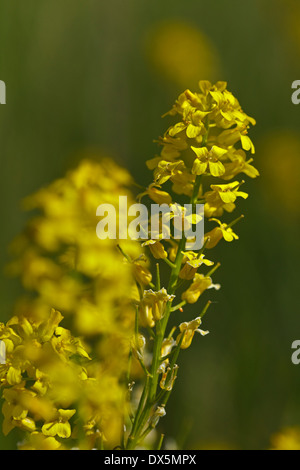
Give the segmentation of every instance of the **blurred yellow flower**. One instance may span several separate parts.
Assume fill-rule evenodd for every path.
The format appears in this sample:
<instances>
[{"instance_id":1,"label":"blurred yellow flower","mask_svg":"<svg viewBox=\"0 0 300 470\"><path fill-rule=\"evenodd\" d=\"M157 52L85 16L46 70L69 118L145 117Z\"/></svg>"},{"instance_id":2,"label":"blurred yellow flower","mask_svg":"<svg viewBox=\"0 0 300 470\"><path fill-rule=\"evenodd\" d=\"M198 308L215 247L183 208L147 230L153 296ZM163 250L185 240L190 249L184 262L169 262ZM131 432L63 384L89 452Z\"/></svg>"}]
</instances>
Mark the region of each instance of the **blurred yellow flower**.
<instances>
[{"instance_id":1,"label":"blurred yellow flower","mask_svg":"<svg viewBox=\"0 0 300 470\"><path fill-rule=\"evenodd\" d=\"M275 131L264 137L257 146L259 154L261 170L264 174L264 183L262 190L265 200L269 206L270 210L277 214L280 207L282 217L295 217L299 216L300 210L300 195L299 191L300 171L300 134L290 131L280 131ZM274 206L274 200L276 200L276 204Z\"/></svg>"},{"instance_id":2,"label":"blurred yellow flower","mask_svg":"<svg viewBox=\"0 0 300 470\"><path fill-rule=\"evenodd\" d=\"M64 177L43 188L25 200L25 208L36 211L21 234L11 245L15 258L7 269L13 275L18 276L27 292L15 305L14 315L6 325L0 323L0 339L6 346L7 360L5 365L0 365L0 383L4 389L4 433L16 427L32 432L32 437L20 447L70 448L75 443L89 449L106 439L108 446L118 445L124 414L124 405L128 387L124 380L128 366L130 342L134 329L135 313L131 299L135 276L142 285L151 282L151 275L139 244L129 240L121 240L124 257L117 246L118 240L99 240L96 235L96 209L100 203L111 203L117 208L120 194L127 196L129 201L134 202L130 187L132 183L129 173L107 158L98 163L91 160L84 160ZM73 331L85 337L85 345L80 339L73 336ZM43 419L40 429L36 428L36 422ZM78 442L78 422L84 427L80 430ZM61 322L71 328L62 327Z\"/></svg>"},{"instance_id":3,"label":"blurred yellow flower","mask_svg":"<svg viewBox=\"0 0 300 470\"><path fill-rule=\"evenodd\" d=\"M300 450L300 427L288 427L283 429L279 432L275 434L271 437L271 450Z\"/></svg>"},{"instance_id":4,"label":"blurred yellow flower","mask_svg":"<svg viewBox=\"0 0 300 470\"><path fill-rule=\"evenodd\" d=\"M158 73L169 81L181 87L186 85L195 86L200 76L206 77L211 80L215 80L219 72L220 67L219 62L219 58L215 48L212 44L211 41L200 29L189 23L181 20L168 20L170 21L161 22L154 26L149 32L147 36L147 54L151 64Z\"/></svg>"}]
</instances>

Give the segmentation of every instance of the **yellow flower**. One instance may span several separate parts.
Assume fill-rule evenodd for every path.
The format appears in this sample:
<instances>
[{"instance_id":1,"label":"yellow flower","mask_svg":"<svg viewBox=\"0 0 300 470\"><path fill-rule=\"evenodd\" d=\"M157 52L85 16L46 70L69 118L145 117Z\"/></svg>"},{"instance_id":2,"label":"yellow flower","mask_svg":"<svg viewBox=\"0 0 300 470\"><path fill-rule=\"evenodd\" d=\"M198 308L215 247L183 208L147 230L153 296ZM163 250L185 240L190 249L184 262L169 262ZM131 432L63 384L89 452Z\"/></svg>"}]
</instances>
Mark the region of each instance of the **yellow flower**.
<instances>
[{"instance_id":1,"label":"yellow flower","mask_svg":"<svg viewBox=\"0 0 300 470\"><path fill-rule=\"evenodd\" d=\"M227 154L227 150L221 148L217 146L214 146L209 150L205 147L196 148L192 146L191 148L195 153L197 157L194 161L192 173L198 175L204 174L205 172L209 173L213 176L217 177L222 176L225 172L225 168L223 164L219 159Z\"/></svg>"},{"instance_id":2,"label":"yellow flower","mask_svg":"<svg viewBox=\"0 0 300 470\"><path fill-rule=\"evenodd\" d=\"M148 240L142 244L142 247L147 246L149 246L149 248L154 258L158 259L162 259L167 258L168 255L163 245L160 241L156 240Z\"/></svg>"},{"instance_id":3,"label":"yellow flower","mask_svg":"<svg viewBox=\"0 0 300 470\"><path fill-rule=\"evenodd\" d=\"M247 115L243 112L239 103L237 99L226 89L227 83L223 82L219 82L218 89L210 91L210 95L211 95L216 105L212 114L214 119L219 127L227 129L235 124L248 126L249 122L250 123L255 126L255 120Z\"/></svg>"},{"instance_id":4,"label":"yellow flower","mask_svg":"<svg viewBox=\"0 0 300 470\"><path fill-rule=\"evenodd\" d=\"M239 190L240 185L242 184L237 181L236 181L226 184L211 185L211 189L218 194L223 203L227 204L229 203L233 203L236 199L239 196L245 199L248 197L248 194Z\"/></svg>"},{"instance_id":5,"label":"yellow flower","mask_svg":"<svg viewBox=\"0 0 300 470\"><path fill-rule=\"evenodd\" d=\"M217 216L221 216L225 209L227 212L231 212L234 210L235 206L234 202L236 201L237 197L241 197L245 200L248 196L248 194L239 190L240 185L243 184L236 181L226 184L213 184L210 186L212 190L205 193L204 195L205 201L204 209L206 217Z\"/></svg>"},{"instance_id":6,"label":"yellow flower","mask_svg":"<svg viewBox=\"0 0 300 470\"><path fill-rule=\"evenodd\" d=\"M168 161L163 160L158 163L157 167L154 172L155 183L159 185L163 184L167 181L172 177L182 173L184 169L184 165L183 161L172 162L168 162Z\"/></svg>"},{"instance_id":7,"label":"yellow flower","mask_svg":"<svg viewBox=\"0 0 300 470\"><path fill-rule=\"evenodd\" d=\"M222 145L227 147L231 147L239 141L241 141L242 147L245 151L251 150L251 153L255 153L255 148L252 141L247 134L249 126L243 125L238 125L232 129L225 130L219 134L217 139L218 143Z\"/></svg>"},{"instance_id":8,"label":"yellow flower","mask_svg":"<svg viewBox=\"0 0 300 470\"><path fill-rule=\"evenodd\" d=\"M196 273L193 280L192 284L189 287L182 295L182 299L191 304L197 302L200 296L204 291L212 286L212 279L202 274Z\"/></svg>"},{"instance_id":9,"label":"yellow flower","mask_svg":"<svg viewBox=\"0 0 300 470\"><path fill-rule=\"evenodd\" d=\"M19 388L26 376L26 387L36 394L39 400L48 400L60 409L71 408L80 411L89 407L94 394L88 394L89 381L97 378L98 391L102 390L93 412L106 429L101 430L107 441L107 446L118 445L119 431L116 426L122 422L124 397L128 390L122 378L126 372L131 337L134 330L134 309L132 305L132 292L135 285L133 272L145 286L151 279L151 273L139 258L142 252L139 244L131 240L122 240L121 244L124 251L133 262L125 262L116 245L116 240L98 240L95 231L97 223L96 210L100 203L108 203L118 207L120 195L127 195L129 205L134 202L130 187L133 181L128 172L108 159L103 159L99 162L85 160L63 177L26 199L24 208L36 210L37 214L31 218L23 232L13 243L15 257L8 270L19 278L28 292L16 306L16 317L6 325L0 325L0 339L6 344L7 364L0 367L0 384L4 387ZM149 190L154 197L164 197L164 192L157 187ZM78 335L85 335L84 343L72 334L73 329ZM70 330L63 328L60 319L70 325ZM26 418L35 419L30 409ZM57 310L61 310L67 319L63 320ZM104 386L113 379L114 387ZM56 309L51 313L53 305Z\"/></svg>"},{"instance_id":10,"label":"yellow flower","mask_svg":"<svg viewBox=\"0 0 300 470\"><path fill-rule=\"evenodd\" d=\"M168 81L180 86L185 86L188 82L196 85L200 75L213 79L218 73L219 67L219 58L217 53L209 38L201 30L188 22L179 20L167 20L154 25L150 33L147 44L148 48L148 56L151 63L160 76L163 75Z\"/></svg>"},{"instance_id":11,"label":"yellow flower","mask_svg":"<svg viewBox=\"0 0 300 470\"><path fill-rule=\"evenodd\" d=\"M146 327L146 326L153 327L157 321L159 321L164 315L167 302L172 301L175 295L169 295L164 287L161 290L156 292L151 290L144 291L144 295L140 303L140 308L139 308L141 324Z\"/></svg>"},{"instance_id":12,"label":"yellow flower","mask_svg":"<svg viewBox=\"0 0 300 470\"><path fill-rule=\"evenodd\" d=\"M245 151L255 152L253 144L248 135L249 125L255 125L255 120L244 113L237 99L227 89L227 83L220 81L213 85L208 81L199 81L200 93L187 90L180 94L172 108L167 114L182 118L168 129L158 143L162 145L161 154L148 162L148 167L154 171L154 180L156 185L164 185L169 179L173 183L172 190L176 193L192 196L196 176L203 175L208 175L229 180L242 172L251 177L258 177L258 172L254 166L250 164L252 160L247 161ZM208 193L205 194L209 199L206 203L206 213L207 217L222 215L224 209L230 213L235 207L233 200L229 202L211 201ZM236 148L235 145L240 143L242 148ZM213 207L212 202L219 203Z\"/></svg>"},{"instance_id":13,"label":"yellow flower","mask_svg":"<svg viewBox=\"0 0 300 470\"><path fill-rule=\"evenodd\" d=\"M173 201L171 197L167 192L163 191L157 188L153 182L146 190L146 191L138 195L137 199L138 199L139 202L144 195L148 195L155 203L160 204L169 204Z\"/></svg>"},{"instance_id":14,"label":"yellow flower","mask_svg":"<svg viewBox=\"0 0 300 470\"><path fill-rule=\"evenodd\" d=\"M224 163L225 172L222 176L222 179L229 180L233 178L237 175L241 173L245 174L251 178L256 178L259 174L258 170L251 164L253 160L252 158L247 161L246 158L246 154L242 149L237 151L228 153L231 162L227 163Z\"/></svg>"},{"instance_id":15,"label":"yellow flower","mask_svg":"<svg viewBox=\"0 0 300 470\"><path fill-rule=\"evenodd\" d=\"M206 242L204 246L208 249L214 248L223 237L225 241L230 242L239 239L238 235L236 235L229 224L223 223L219 220L212 217L211 221L216 221L219 225L219 226L206 233L204 238Z\"/></svg>"},{"instance_id":16,"label":"yellow flower","mask_svg":"<svg viewBox=\"0 0 300 470\"><path fill-rule=\"evenodd\" d=\"M296 426L294 427L288 427L273 435L271 439L271 450L300 450L300 428Z\"/></svg>"},{"instance_id":17,"label":"yellow flower","mask_svg":"<svg viewBox=\"0 0 300 470\"><path fill-rule=\"evenodd\" d=\"M164 338L161 349L161 356L162 358L170 354L173 348L176 344L176 342L172 337L170 338ZM166 371L166 369L169 363L169 358L167 358L163 361L162 361L159 367L158 371L161 373L165 373Z\"/></svg>"},{"instance_id":18,"label":"yellow flower","mask_svg":"<svg viewBox=\"0 0 300 470\"><path fill-rule=\"evenodd\" d=\"M76 410L67 410L59 409L56 416L54 420L46 423L42 427L42 432L45 436L49 436L53 437L57 436L63 438L69 438L71 435L71 426L69 420L76 412Z\"/></svg>"},{"instance_id":19,"label":"yellow flower","mask_svg":"<svg viewBox=\"0 0 300 470\"><path fill-rule=\"evenodd\" d=\"M23 444L19 445L19 449L22 450L57 450L62 447L61 443L57 441L54 437L47 437L43 434L39 432L35 431L30 434L28 442Z\"/></svg>"},{"instance_id":20,"label":"yellow flower","mask_svg":"<svg viewBox=\"0 0 300 470\"><path fill-rule=\"evenodd\" d=\"M18 386L19 387L4 390L3 395L5 401L3 405L2 410L4 416L3 427L3 432L6 436L14 427L18 427L26 431L33 432L36 428L34 420L28 416L28 410L25 405L24 400L24 395L33 393L24 389L24 382Z\"/></svg>"},{"instance_id":21,"label":"yellow flower","mask_svg":"<svg viewBox=\"0 0 300 470\"><path fill-rule=\"evenodd\" d=\"M196 332L204 336L206 335L210 332L202 330L198 328L201 325L202 321L200 317L197 317L196 319L189 322L184 322L179 325L180 333L177 337L176 341L178 345L181 340L181 346L180 344L181 349L186 349L190 346L195 333Z\"/></svg>"},{"instance_id":22,"label":"yellow flower","mask_svg":"<svg viewBox=\"0 0 300 470\"><path fill-rule=\"evenodd\" d=\"M179 274L179 277L183 279L189 280L193 279L196 273L198 268L203 264L207 266L211 266L214 264L212 261L205 259L205 255L201 253L200 257L197 253L191 252L184 252L184 256L183 261L184 264Z\"/></svg>"},{"instance_id":23,"label":"yellow flower","mask_svg":"<svg viewBox=\"0 0 300 470\"><path fill-rule=\"evenodd\" d=\"M132 266L133 271L133 275L137 282L142 285L148 285L152 280L152 275L148 268L140 263L146 258L140 258L138 259L133 261Z\"/></svg>"}]
</instances>

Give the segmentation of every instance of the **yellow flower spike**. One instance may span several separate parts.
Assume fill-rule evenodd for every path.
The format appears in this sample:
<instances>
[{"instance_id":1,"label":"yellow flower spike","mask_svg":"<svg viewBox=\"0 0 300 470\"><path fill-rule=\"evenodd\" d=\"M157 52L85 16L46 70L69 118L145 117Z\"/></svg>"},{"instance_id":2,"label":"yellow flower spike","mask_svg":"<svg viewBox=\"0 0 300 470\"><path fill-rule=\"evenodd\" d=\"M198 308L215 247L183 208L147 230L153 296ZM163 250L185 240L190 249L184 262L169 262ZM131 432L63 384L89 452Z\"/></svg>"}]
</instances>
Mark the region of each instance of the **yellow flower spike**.
<instances>
[{"instance_id":1,"label":"yellow flower spike","mask_svg":"<svg viewBox=\"0 0 300 470\"><path fill-rule=\"evenodd\" d=\"M210 332L202 330L198 328L201 325L202 321L200 317L197 317L196 319L189 322L185 322L180 324L179 326L180 332L179 336L178 334L176 341L178 345L181 340L181 343L180 348L182 349L186 349L190 346L195 333L196 332L197 332L203 336L207 335Z\"/></svg>"},{"instance_id":2,"label":"yellow flower spike","mask_svg":"<svg viewBox=\"0 0 300 470\"><path fill-rule=\"evenodd\" d=\"M148 246L154 258L165 260L171 270L167 290L161 287L159 268L154 288L150 270L139 256L142 252L138 243L122 240L126 261L116 249L117 240L99 240L95 237L96 209L101 202L118 206L120 194L128 195L129 202L133 202L128 186L132 181L127 172L107 160L103 165L85 161L62 178L27 200L28 205L40 212L30 223L16 244L18 258L11 270L20 277L24 286L33 291L17 308L17 315L6 325L0 324L0 340L5 342L7 362L0 367L0 384L4 391L4 429L6 433L16 427L29 433L25 447L56 448L59 438L64 440L63 448L74 445L73 439L79 441L78 448L113 448L120 444L120 429L124 429L124 399L128 391L123 379L127 377L131 383L136 379L134 367L127 367L131 349L142 365L147 358L147 364L136 372L146 374L145 386L128 435L122 435L121 448L134 449L143 439L148 428L157 424L159 418L165 414L165 405L177 374L176 361L180 350L190 346L195 333L208 334L199 328L209 302L197 319L181 323L176 341L172 338L173 329L166 340L170 315L178 315L186 303L195 303L206 289L220 287L213 284L211 277L218 267L219 262L205 275L196 272L201 265L213 265L203 256L204 248L199 253L185 252L186 240L170 240L169 258L162 239L154 235L142 245ZM226 82L201 81L197 92L185 90L178 98L169 114L175 117L175 125L168 128L158 140L162 152L146 164L154 171L154 181L139 197L147 196L156 203L171 203L173 196L161 186L167 183L176 194L187 195L191 204L205 203L205 216L218 217L233 210L238 197L247 198L238 181L228 182L241 172L253 178L259 174L245 154L249 151L254 153L254 147L248 135L248 127L256 122L244 113L237 99L228 91ZM205 235L206 248L215 246L222 237L229 242L237 238L231 225L216 221L218 226ZM88 351L83 343L61 324L62 316L57 310L50 309L54 305L68 317L67 322L88 340L92 337ZM191 281L178 305L171 307L176 291L185 283L178 278ZM145 339L148 332L153 342L152 355L146 353ZM214 184L206 191L212 177L224 180L227 185ZM138 306L135 331L132 304ZM146 328L145 336L140 334L139 326ZM143 290L148 284L156 290ZM188 221L193 225L195 220L193 215Z\"/></svg>"},{"instance_id":3,"label":"yellow flower spike","mask_svg":"<svg viewBox=\"0 0 300 470\"><path fill-rule=\"evenodd\" d=\"M221 217L225 211L231 213L235 208L235 202L240 197L245 199L249 196L240 190L241 183L237 181L228 182L241 172L253 178L259 174L252 164L252 159L247 160L246 151L254 152L254 146L248 135L249 126L255 124L255 120L244 112L235 96L227 90L227 83L220 81L213 85L208 81L199 81L200 92L185 91L181 93L170 111L166 114L175 117L175 124L168 128L163 137L157 141L162 147L161 153L146 164L154 173L154 184L162 185L168 182L172 185L172 193L188 196L190 205L204 204L204 217ZM154 403L166 405L176 374L173 369L181 349L185 349L190 346L195 333L205 336L208 332L200 329L201 321L212 301L207 302L198 318L190 322L181 323L176 341L176 346L173 351L172 329L166 344L164 339L169 323L170 315L174 312L183 311L183 305L195 303L206 290L211 288L219 289L220 285L214 284L211 277L221 264L205 259L203 252L206 248L215 246L222 237L229 242L239 238L231 229L236 220L229 224L216 220L218 226L204 236L204 244L198 253L185 252L187 241L183 238L175 244L175 239L171 240L169 251L169 258L165 260L171 269L168 290L173 295L183 286L185 280L192 281L187 289L181 295L182 301L173 307L169 302L162 317L159 309L152 305L149 292L140 303L140 315L143 320L142 326L154 327L149 333L154 341L152 362L127 441L125 449L134 449L145 437L149 431L151 420L150 410ZM213 266L206 275L196 272L202 264ZM212 184L212 178L222 178L227 184ZM196 221L193 216L187 219L192 228ZM160 246L160 256L165 256L164 247ZM163 344L168 352L164 358ZM155 241L153 239L148 245L153 246ZM149 427L144 429L148 421ZM176 221L174 216L173 222L174 226ZM152 409L153 416L156 411ZM159 385L162 390L158 391Z\"/></svg>"}]
</instances>

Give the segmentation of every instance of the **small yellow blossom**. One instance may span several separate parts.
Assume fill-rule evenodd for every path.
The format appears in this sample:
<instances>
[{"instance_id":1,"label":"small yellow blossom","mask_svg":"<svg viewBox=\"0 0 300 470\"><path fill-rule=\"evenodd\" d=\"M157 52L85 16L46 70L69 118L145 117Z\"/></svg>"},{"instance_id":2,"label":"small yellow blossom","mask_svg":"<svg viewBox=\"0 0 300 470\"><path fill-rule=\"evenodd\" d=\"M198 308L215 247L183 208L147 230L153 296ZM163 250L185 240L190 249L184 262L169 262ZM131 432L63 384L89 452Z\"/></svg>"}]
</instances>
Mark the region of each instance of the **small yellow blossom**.
<instances>
[{"instance_id":1,"label":"small yellow blossom","mask_svg":"<svg viewBox=\"0 0 300 470\"><path fill-rule=\"evenodd\" d=\"M239 239L238 235L234 233L232 229L228 224L224 223L223 224L220 220L213 218L209 220L217 222L220 225L205 234L205 241L206 239L205 247L208 249L214 248L223 237L225 241L230 242Z\"/></svg>"},{"instance_id":2,"label":"small yellow blossom","mask_svg":"<svg viewBox=\"0 0 300 470\"><path fill-rule=\"evenodd\" d=\"M54 420L46 423L42 427L42 432L45 436L49 436L53 437L57 436L61 438L69 438L71 435L71 426L69 421L76 412L76 410L67 410L59 409L56 416Z\"/></svg>"},{"instance_id":3,"label":"small yellow blossom","mask_svg":"<svg viewBox=\"0 0 300 470\"><path fill-rule=\"evenodd\" d=\"M186 349L190 346L195 333L196 332L197 332L203 336L207 335L210 332L199 329L200 324L201 325L202 321L200 317L197 317L196 319L189 322L184 322L179 325L180 333L177 337L177 342L178 344L181 340L181 346L180 344L181 349Z\"/></svg>"},{"instance_id":4,"label":"small yellow blossom","mask_svg":"<svg viewBox=\"0 0 300 470\"><path fill-rule=\"evenodd\" d=\"M220 160L220 158L227 154L227 150L221 148L217 146L214 146L209 150L205 147L196 148L192 146L191 148L195 153L197 157L194 162L192 170L192 174L200 175L204 174L206 171L213 176L218 177L222 176L225 172L225 168L223 164Z\"/></svg>"},{"instance_id":5,"label":"small yellow blossom","mask_svg":"<svg viewBox=\"0 0 300 470\"><path fill-rule=\"evenodd\" d=\"M148 195L155 203L160 204L171 204L172 200L172 197L165 191L160 190L158 187L157 188L153 182L146 190L146 191L138 195L137 199L138 199L139 202L143 196Z\"/></svg>"},{"instance_id":6,"label":"small yellow blossom","mask_svg":"<svg viewBox=\"0 0 300 470\"><path fill-rule=\"evenodd\" d=\"M48 437L46 436L42 433L35 431L30 434L29 441L26 443L20 445L19 448L21 450L57 450L61 448L62 444L59 442L53 437Z\"/></svg>"},{"instance_id":7,"label":"small yellow blossom","mask_svg":"<svg viewBox=\"0 0 300 470\"><path fill-rule=\"evenodd\" d=\"M174 298L174 295L169 295L164 287L158 292L151 290L144 291L144 295L140 303L140 317L142 326L146 326L153 327L157 321L158 321L164 316L166 304Z\"/></svg>"},{"instance_id":8,"label":"small yellow blossom","mask_svg":"<svg viewBox=\"0 0 300 470\"><path fill-rule=\"evenodd\" d=\"M201 294L207 289L212 286L212 281L210 277L206 277L206 276L202 274L196 273L192 283L189 287L182 295L182 300L186 300L186 302L191 303L191 304L197 302Z\"/></svg>"},{"instance_id":9,"label":"small yellow blossom","mask_svg":"<svg viewBox=\"0 0 300 470\"><path fill-rule=\"evenodd\" d=\"M204 196L205 200L204 211L207 217L215 216L217 217L222 215L224 211L231 212L236 208L234 203L238 197L242 197L244 199L248 198L248 194L239 190L241 183L235 181L227 184L213 184L210 186L212 190L205 193Z\"/></svg>"},{"instance_id":10,"label":"small yellow blossom","mask_svg":"<svg viewBox=\"0 0 300 470\"><path fill-rule=\"evenodd\" d=\"M168 255L162 243L158 240L148 240L142 244L142 247L147 246L149 246L149 248L154 258L158 259L162 259L167 258Z\"/></svg>"},{"instance_id":11,"label":"small yellow blossom","mask_svg":"<svg viewBox=\"0 0 300 470\"><path fill-rule=\"evenodd\" d=\"M196 253L190 251L188 252L184 252L184 256L183 261L184 264L179 274L179 277L183 279L189 280L193 279L199 267L203 264L207 266L211 266L215 263L207 259L205 259L205 255L201 254L200 256Z\"/></svg>"},{"instance_id":12,"label":"small yellow blossom","mask_svg":"<svg viewBox=\"0 0 300 470\"><path fill-rule=\"evenodd\" d=\"M144 258L139 258L141 259L134 260L132 264L133 275L137 282L142 285L148 285L152 280L152 275L148 268L142 264L142 261L144 261Z\"/></svg>"}]
</instances>

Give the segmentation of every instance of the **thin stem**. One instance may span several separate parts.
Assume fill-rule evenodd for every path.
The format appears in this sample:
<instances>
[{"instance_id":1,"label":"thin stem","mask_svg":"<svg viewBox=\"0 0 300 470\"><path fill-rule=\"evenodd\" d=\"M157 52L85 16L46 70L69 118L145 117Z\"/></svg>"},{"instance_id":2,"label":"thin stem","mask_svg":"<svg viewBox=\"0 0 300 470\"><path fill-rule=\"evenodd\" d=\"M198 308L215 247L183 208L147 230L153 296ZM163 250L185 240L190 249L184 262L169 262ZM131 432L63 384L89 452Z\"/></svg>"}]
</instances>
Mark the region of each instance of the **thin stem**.
<instances>
[{"instance_id":1,"label":"thin stem","mask_svg":"<svg viewBox=\"0 0 300 470\"><path fill-rule=\"evenodd\" d=\"M173 269L174 269L175 265L175 264L171 262L168 258L163 258L163 260L166 264Z\"/></svg>"},{"instance_id":2,"label":"thin stem","mask_svg":"<svg viewBox=\"0 0 300 470\"><path fill-rule=\"evenodd\" d=\"M181 302L175 306L171 308L171 312L173 312L183 307L187 303L185 299L184 301Z\"/></svg>"},{"instance_id":3,"label":"thin stem","mask_svg":"<svg viewBox=\"0 0 300 470\"><path fill-rule=\"evenodd\" d=\"M157 446L157 450L161 450L161 449L165 435L163 434L161 434L160 439Z\"/></svg>"},{"instance_id":4,"label":"thin stem","mask_svg":"<svg viewBox=\"0 0 300 470\"><path fill-rule=\"evenodd\" d=\"M156 290L159 291L161 287L160 274L159 263L156 263Z\"/></svg>"},{"instance_id":5,"label":"thin stem","mask_svg":"<svg viewBox=\"0 0 300 470\"><path fill-rule=\"evenodd\" d=\"M172 300L167 303L163 317L156 323L151 370L151 376L147 375L146 382L139 404L135 420L127 442L127 449L134 449L137 444L145 434L147 430L141 435L149 417L152 408L156 401L160 362L162 345L170 315L172 311ZM167 291L169 295L174 295L177 287L178 279L183 259L186 242L184 234L179 242L175 260L173 264L169 259L165 258L164 261L171 267L171 271ZM190 203L194 209L198 199L202 179L202 175L197 175L195 181L191 198ZM179 353L182 340L184 335L182 334L173 355L171 363L171 373ZM209 131L208 128L209 124L207 121L207 131L205 136L203 137L202 146L206 146ZM171 391L166 391L165 404L169 397ZM175 373L177 377L177 371Z\"/></svg>"},{"instance_id":6,"label":"thin stem","mask_svg":"<svg viewBox=\"0 0 300 470\"><path fill-rule=\"evenodd\" d=\"M219 261L206 275L206 277L210 277L221 265L221 264Z\"/></svg>"}]
</instances>

